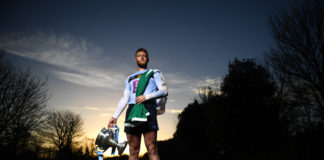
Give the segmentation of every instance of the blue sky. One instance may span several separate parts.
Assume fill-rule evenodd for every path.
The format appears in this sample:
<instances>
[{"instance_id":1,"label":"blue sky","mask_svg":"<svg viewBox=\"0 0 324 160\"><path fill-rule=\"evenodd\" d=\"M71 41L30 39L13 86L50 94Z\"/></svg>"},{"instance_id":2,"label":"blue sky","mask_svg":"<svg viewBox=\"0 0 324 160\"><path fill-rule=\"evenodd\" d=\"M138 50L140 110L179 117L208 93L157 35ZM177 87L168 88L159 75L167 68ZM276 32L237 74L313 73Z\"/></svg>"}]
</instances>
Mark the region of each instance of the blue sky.
<instances>
[{"instance_id":1,"label":"blue sky","mask_svg":"<svg viewBox=\"0 0 324 160\"><path fill-rule=\"evenodd\" d=\"M48 104L49 108L62 109L68 109L81 114L85 122L84 128L87 136L94 138L111 116L122 94L125 78L137 70L134 61L134 53L138 48L143 47L149 51L150 59L149 67L160 69L165 77L169 90L169 97L167 105L167 113L159 117L160 129L159 140L172 138L177 122L177 115L187 104L192 102L198 88L209 86L218 88L227 71L227 64L235 58L261 58L271 44L271 40L267 23L268 17L293 4L295 0L274 0L270 1L262 0L230 0L226 1L194 0L134 1L98 0L78 1L66 1L42 0L19 1L0 1L0 49L6 51L6 56L14 62L20 68L30 68L33 74L48 78L50 100ZM123 126L123 114L118 122L118 126Z\"/></svg>"}]
</instances>

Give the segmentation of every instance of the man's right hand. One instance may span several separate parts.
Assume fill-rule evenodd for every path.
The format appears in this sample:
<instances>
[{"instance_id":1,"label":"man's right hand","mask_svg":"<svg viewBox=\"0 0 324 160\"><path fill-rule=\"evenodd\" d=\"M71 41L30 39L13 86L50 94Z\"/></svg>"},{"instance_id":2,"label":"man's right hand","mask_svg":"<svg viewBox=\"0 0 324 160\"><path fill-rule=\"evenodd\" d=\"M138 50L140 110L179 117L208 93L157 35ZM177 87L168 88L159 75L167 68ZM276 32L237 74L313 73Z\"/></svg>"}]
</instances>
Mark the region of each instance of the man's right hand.
<instances>
[{"instance_id":1,"label":"man's right hand","mask_svg":"<svg viewBox=\"0 0 324 160\"><path fill-rule=\"evenodd\" d=\"M112 128L114 125L115 124L117 123L117 119L116 119L112 117L109 121L108 124L108 128Z\"/></svg>"}]
</instances>

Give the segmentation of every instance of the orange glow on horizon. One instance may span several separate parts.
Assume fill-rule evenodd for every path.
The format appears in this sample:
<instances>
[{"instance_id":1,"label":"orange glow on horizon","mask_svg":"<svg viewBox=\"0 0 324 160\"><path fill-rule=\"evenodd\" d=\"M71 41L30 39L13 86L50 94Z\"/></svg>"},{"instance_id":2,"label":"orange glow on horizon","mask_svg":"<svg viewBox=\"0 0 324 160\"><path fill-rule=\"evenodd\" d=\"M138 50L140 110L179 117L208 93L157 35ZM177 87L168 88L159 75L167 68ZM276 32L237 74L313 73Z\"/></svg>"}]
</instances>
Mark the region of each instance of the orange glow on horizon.
<instances>
[{"instance_id":1,"label":"orange glow on horizon","mask_svg":"<svg viewBox=\"0 0 324 160\"><path fill-rule=\"evenodd\" d=\"M103 113L97 110L98 111L91 111L81 112L79 109L78 113L80 113L84 121L84 133L85 131L84 137L90 138L95 140L98 134L103 127L107 127L108 122L113 113ZM158 134L158 141L165 140L172 138L175 131L176 126L177 122L177 114L171 113L166 113L158 116L159 129ZM124 131L124 128L125 110L118 119L117 124L119 128L119 142L122 142L127 140L126 135ZM142 135L141 141L140 156L144 155L147 151L146 147L144 143L144 139ZM108 150L104 152L104 156L112 157L118 155L116 150L116 155L111 155L111 149L109 148ZM129 155L129 147L127 146L123 154L125 154ZM104 115L106 116L101 116Z\"/></svg>"}]
</instances>

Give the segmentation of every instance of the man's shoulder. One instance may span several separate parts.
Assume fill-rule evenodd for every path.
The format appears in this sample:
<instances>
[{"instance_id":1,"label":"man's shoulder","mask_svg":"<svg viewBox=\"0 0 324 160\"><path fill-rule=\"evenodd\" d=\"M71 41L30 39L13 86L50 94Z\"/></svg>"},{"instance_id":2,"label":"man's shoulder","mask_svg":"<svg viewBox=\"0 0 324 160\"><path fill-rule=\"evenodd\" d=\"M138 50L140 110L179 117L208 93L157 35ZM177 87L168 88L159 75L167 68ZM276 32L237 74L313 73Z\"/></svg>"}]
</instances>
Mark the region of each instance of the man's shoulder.
<instances>
[{"instance_id":1,"label":"man's shoulder","mask_svg":"<svg viewBox=\"0 0 324 160\"><path fill-rule=\"evenodd\" d=\"M158 69L147 69L149 70L142 71L138 71L134 73L127 77L127 79L131 78L132 77L137 76L146 72L147 71L152 72L153 70L154 74L156 73L160 73L162 72Z\"/></svg>"},{"instance_id":2,"label":"man's shoulder","mask_svg":"<svg viewBox=\"0 0 324 160\"><path fill-rule=\"evenodd\" d=\"M159 69L149 69L149 72L153 72L154 73L150 76L153 78L156 78L161 76L162 73L161 72Z\"/></svg>"},{"instance_id":3,"label":"man's shoulder","mask_svg":"<svg viewBox=\"0 0 324 160\"><path fill-rule=\"evenodd\" d=\"M153 76L156 82L160 83L165 84L165 80L163 75L161 71L157 69L153 69L154 73Z\"/></svg>"},{"instance_id":4,"label":"man's shoulder","mask_svg":"<svg viewBox=\"0 0 324 160\"><path fill-rule=\"evenodd\" d=\"M155 73L153 74L160 73L162 72L158 69L149 69Z\"/></svg>"},{"instance_id":5,"label":"man's shoulder","mask_svg":"<svg viewBox=\"0 0 324 160\"><path fill-rule=\"evenodd\" d=\"M128 82L129 82L139 77L137 76L144 73L143 71L138 71L134 73L127 77L125 81Z\"/></svg>"},{"instance_id":6,"label":"man's shoulder","mask_svg":"<svg viewBox=\"0 0 324 160\"><path fill-rule=\"evenodd\" d=\"M154 71L154 76L158 75L158 76L162 74L161 70L157 69L152 69L153 73Z\"/></svg>"},{"instance_id":7,"label":"man's shoulder","mask_svg":"<svg viewBox=\"0 0 324 160\"><path fill-rule=\"evenodd\" d=\"M132 80L137 78L138 73L136 73L138 72L134 73L127 77L125 81L129 83L131 80L132 82Z\"/></svg>"},{"instance_id":8,"label":"man's shoulder","mask_svg":"<svg viewBox=\"0 0 324 160\"><path fill-rule=\"evenodd\" d=\"M144 73L144 71L138 71L128 76L125 81L128 82L129 82L139 77L137 76ZM161 73L162 72L158 69L149 69L149 71L153 71L154 75L153 73L152 77L157 76L159 76Z\"/></svg>"}]
</instances>

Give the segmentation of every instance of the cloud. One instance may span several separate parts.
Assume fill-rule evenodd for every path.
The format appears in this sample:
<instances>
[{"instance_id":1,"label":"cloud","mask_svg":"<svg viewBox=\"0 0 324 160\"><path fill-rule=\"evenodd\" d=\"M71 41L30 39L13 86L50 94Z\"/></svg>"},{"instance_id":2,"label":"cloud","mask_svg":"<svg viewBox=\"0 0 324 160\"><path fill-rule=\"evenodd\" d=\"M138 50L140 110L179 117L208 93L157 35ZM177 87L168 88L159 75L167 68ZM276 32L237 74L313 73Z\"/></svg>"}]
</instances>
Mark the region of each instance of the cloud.
<instances>
[{"instance_id":1,"label":"cloud","mask_svg":"<svg viewBox=\"0 0 324 160\"><path fill-rule=\"evenodd\" d=\"M222 78L218 77L201 77L203 78L189 77L188 75L177 73L168 73L170 74L166 74L166 81L170 92L177 94L180 93L188 93L197 94L199 90L208 87L212 88L214 90L220 90L220 87L222 82Z\"/></svg>"},{"instance_id":2,"label":"cloud","mask_svg":"<svg viewBox=\"0 0 324 160\"><path fill-rule=\"evenodd\" d=\"M96 73L96 75L93 71L92 74L84 73L75 73L60 71L53 71L54 74L59 78L66 81L80 85L91 87L96 87L115 88L121 88L120 85L111 85L114 84L119 84L121 83L119 78L113 78L105 75L105 73Z\"/></svg>"},{"instance_id":3,"label":"cloud","mask_svg":"<svg viewBox=\"0 0 324 160\"><path fill-rule=\"evenodd\" d=\"M177 109L166 109L166 112L169 113L175 114L179 114L184 110Z\"/></svg>"},{"instance_id":4,"label":"cloud","mask_svg":"<svg viewBox=\"0 0 324 160\"><path fill-rule=\"evenodd\" d=\"M207 87L208 87L218 92L220 92L221 85L222 81L222 78L218 77L214 78L207 77L203 80L198 80L196 83L197 88L195 89L196 93L199 93L199 91L206 91Z\"/></svg>"},{"instance_id":5,"label":"cloud","mask_svg":"<svg viewBox=\"0 0 324 160\"><path fill-rule=\"evenodd\" d=\"M169 99L166 101L171 102L175 102L175 100L173 99Z\"/></svg>"},{"instance_id":6,"label":"cloud","mask_svg":"<svg viewBox=\"0 0 324 160\"><path fill-rule=\"evenodd\" d=\"M59 79L82 86L104 88L120 90L123 88L124 79L127 77L126 73L134 71L133 67L119 65L114 62L114 59L109 57L109 54L104 51L103 47L97 45L90 42L85 38L81 37L76 37L66 33L44 32L21 32L17 33L9 33L4 35L0 35L0 48L10 53L27 58L55 66L51 68L51 73ZM183 73L177 73L173 72L164 74L169 90L169 98L177 101L169 101L181 106L180 101L187 101L192 98L198 93L198 89L204 88L208 86L214 89L219 89L222 79L218 77L190 77L190 75Z\"/></svg>"},{"instance_id":7,"label":"cloud","mask_svg":"<svg viewBox=\"0 0 324 160\"><path fill-rule=\"evenodd\" d=\"M75 38L67 34L56 34L53 32L46 33L44 32L35 32L33 33L22 32L18 33L11 33L0 37L0 43L1 41L0 47L11 53L24 57L50 64L57 66L65 67L73 70L83 65L83 64L96 59L103 53L103 48L97 46L89 42L84 38Z\"/></svg>"},{"instance_id":8,"label":"cloud","mask_svg":"<svg viewBox=\"0 0 324 160\"><path fill-rule=\"evenodd\" d=\"M85 106L86 107L82 107L87 110L91 110L96 111L101 109L99 107Z\"/></svg>"},{"instance_id":9,"label":"cloud","mask_svg":"<svg viewBox=\"0 0 324 160\"><path fill-rule=\"evenodd\" d=\"M130 68L125 67L123 68L117 68L107 67L107 62L110 62L109 56L105 53L103 48L90 42L86 39L81 37L74 37L66 33L64 34L59 34L52 32L35 32L31 33L23 32L18 33L11 33L0 36L0 48L10 53L23 57L31 59L58 67L58 69L53 69L53 73L60 79L80 85L91 87L97 87L118 88L122 87L123 81L120 81L120 78L124 79L126 77L121 70Z\"/></svg>"},{"instance_id":10,"label":"cloud","mask_svg":"<svg viewBox=\"0 0 324 160\"><path fill-rule=\"evenodd\" d=\"M113 114L105 113L101 113L100 116L105 117L111 117L112 115Z\"/></svg>"},{"instance_id":11,"label":"cloud","mask_svg":"<svg viewBox=\"0 0 324 160\"><path fill-rule=\"evenodd\" d=\"M176 93L190 92L195 88L195 84L194 79L186 75L179 73L167 73L169 74L165 74L166 82L168 86L169 92L178 94Z\"/></svg>"}]
</instances>

